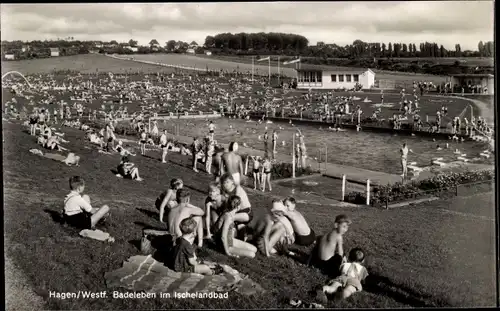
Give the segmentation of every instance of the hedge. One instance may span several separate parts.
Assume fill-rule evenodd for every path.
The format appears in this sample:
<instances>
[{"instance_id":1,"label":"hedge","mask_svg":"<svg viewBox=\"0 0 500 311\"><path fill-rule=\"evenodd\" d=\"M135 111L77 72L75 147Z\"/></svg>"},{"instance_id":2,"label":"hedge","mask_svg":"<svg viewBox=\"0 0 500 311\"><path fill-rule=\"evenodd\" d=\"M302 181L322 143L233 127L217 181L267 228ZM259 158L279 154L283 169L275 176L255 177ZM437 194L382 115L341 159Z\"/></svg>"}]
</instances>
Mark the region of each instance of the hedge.
<instances>
[{"instance_id":1,"label":"hedge","mask_svg":"<svg viewBox=\"0 0 500 311\"><path fill-rule=\"evenodd\" d=\"M411 182L406 184L398 183L392 185L378 186L371 192L370 203L374 206L413 199L441 193L455 192L457 186L467 184L486 181L493 181L496 173L492 170L484 170L482 171L470 171L458 173L453 172L441 174L424 180ZM363 193L354 191L347 194L345 198L346 202L357 204L366 204L366 193Z\"/></svg>"}]
</instances>

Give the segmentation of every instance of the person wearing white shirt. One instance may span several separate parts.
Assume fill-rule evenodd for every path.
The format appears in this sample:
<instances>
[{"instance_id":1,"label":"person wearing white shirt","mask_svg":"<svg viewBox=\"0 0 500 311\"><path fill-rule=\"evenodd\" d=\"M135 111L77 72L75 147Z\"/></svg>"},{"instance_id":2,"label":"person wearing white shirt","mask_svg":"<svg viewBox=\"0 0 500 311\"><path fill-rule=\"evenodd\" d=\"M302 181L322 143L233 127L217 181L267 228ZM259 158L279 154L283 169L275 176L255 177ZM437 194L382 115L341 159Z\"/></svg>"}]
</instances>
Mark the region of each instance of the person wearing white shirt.
<instances>
[{"instance_id":1,"label":"person wearing white shirt","mask_svg":"<svg viewBox=\"0 0 500 311\"><path fill-rule=\"evenodd\" d=\"M64 204L64 221L70 225L80 229L93 229L100 220L109 213L109 208L107 205L103 205L100 209L92 208L90 203L90 199L88 195L82 195L85 188L84 180L79 176L72 176L69 181L71 192L65 197Z\"/></svg>"}]
</instances>

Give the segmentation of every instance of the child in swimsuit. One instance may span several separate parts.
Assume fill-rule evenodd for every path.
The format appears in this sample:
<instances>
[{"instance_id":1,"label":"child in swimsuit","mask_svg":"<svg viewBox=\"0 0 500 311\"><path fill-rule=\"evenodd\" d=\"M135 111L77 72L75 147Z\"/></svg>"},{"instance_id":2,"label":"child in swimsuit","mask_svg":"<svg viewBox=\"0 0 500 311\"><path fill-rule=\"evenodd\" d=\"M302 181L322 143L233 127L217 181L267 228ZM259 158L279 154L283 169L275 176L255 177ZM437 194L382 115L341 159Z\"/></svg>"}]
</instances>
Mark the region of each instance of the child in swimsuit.
<instances>
[{"instance_id":1,"label":"child in swimsuit","mask_svg":"<svg viewBox=\"0 0 500 311\"><path fill-rule=\"evenodd\" d=\"M261 188L263 192L265 191L266 181L267 181L269 189L269 191L272 191L271 180L271 172L272 166L271 162L269 158L265 158L262 167L262 175L261 179L262 183L262 188Z\"/></svg>"},{"instance_id":2,"label":"child in swimsuit","mask_svg":"<svg viewBox=\"0 0 500 311\"><path fill-rule=\"evenodd\" d=\"M226 255L239 258L241 256L254 258L258 249L253 245L244 241L235 238L236 230L234 222L234 217L241 203L241 199L237 196L231 196L228 201L227 209L218 222L220 228L217 234L216 242L221 250L223 250Z\"/></svg>"},{"instance_id":3,"label":"child in swimsuit","mask_svg":"<svg viewBox=\"0 0 500 311\"><path fill-rule=\"evenodd\" d=\"M356 292L362 291L362 284L368 275L367 269L363 266L365 255L362 249L358 248L354 248L349 253L349 262L344 262L340 267L340 275L334 279L331 280L317 292L317 297L324 302L328 301L326 294L335 294L335 298L339 299L346 299Z\"/></svg>"},{"instance_id":4,"label":"child in swimsuit","mask_svg":"<svg viewBox=\"0 0 500 311\"><path fill-rule=\"evenodd\" d=\"M206 239L212 239L211 229L213 225L217 223L219 216L223 213L222 209L224 202L223 196L222 196L220 187L218 183L212 182L209 186L209 190L208 194L209 194L205 201L205 224L207 232Z\"/></svg>"},{"instance_id":5,"label":"child in swimsuit","mask_svg":"<svg viewBox=\"0 0 500 311\"><path fill-rule=\"evenodd\" d=\"M142 131L140 135L140 139L139 141L141 150L141 154L144 155L146 154L147 135L148 134L144 131Z\"/></svg>"},{"instance_id":6,"label":"child in swimsuit","mask_svg":"<svg viewBox=\"0 0 500 311\"><path fill-rule=\"evenodd\" d=\"M260 189L261 180L261 176L259 172L261 164L260 161L260 157L258 156L251 156L251 158L253 161L253 172L254 186L254 190L258 189L256 188L259 187Z\"/></svg>"}]
</instances>

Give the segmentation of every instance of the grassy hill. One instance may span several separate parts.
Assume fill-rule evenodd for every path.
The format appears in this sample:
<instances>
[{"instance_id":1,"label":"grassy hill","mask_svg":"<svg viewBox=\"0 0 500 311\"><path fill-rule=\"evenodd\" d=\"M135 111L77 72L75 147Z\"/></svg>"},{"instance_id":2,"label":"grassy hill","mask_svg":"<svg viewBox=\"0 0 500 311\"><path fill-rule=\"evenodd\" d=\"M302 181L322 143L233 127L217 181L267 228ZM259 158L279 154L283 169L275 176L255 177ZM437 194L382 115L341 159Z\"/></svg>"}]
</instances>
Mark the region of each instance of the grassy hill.
<instances>
[{"instance_id":1,"label":"grassy hill","mask_svg":"<svg viewBox=\"0 0 500 311\"><path fill-rule=\"evenodd\" d=\"M38 148L34 140L19 124L3 122L4 146L4 193L5 253L18 264L36 293L42 297L48 309L160 309L221 308L235 309L286 307L286 298L310 299L307 291L327 280L316 269L305 266L291 259L282 257L246 259L228 258L210 247L201 250L200 257L226 263L248 275L267 289L267 293L249 297L231 293L228 300L102 299L49 299L49 292L105 291L104 273L119 268L126 259L139 253L136 246L144 227L161 227L153 204L158 194L167 188L170 178L182 178L192 193L192 203L200 207L205 197L209 176L202 173L195 174L189 167L190 159L176 154L169 154L169 164L161 165L159 152L149 152L147 157L138 156L133 158L145 180L141 183L116 178L110 171L118 164L119 155L101 155L87 142L83 142L83 132L68 128L62 129L70 143L64 145L82 157L81 167L68 167L58 162L28 153L29 148ZM383 210L372 208L347 209L329 206L318 200L318 205L297 205L318 235L331 229L334 216L344 212L354 220L345 238L345 249L361 247L367 251L367 266L372 278L372 285L347 301L328 307L387 308L465 306L493 306L495 302L495 290L493 199L491 193L465 198L444 200L401 209ZM68 193L68 178L74 175L82 175L87 183L86 192L90 195L94 205L109 204L112 210L112 218L105 230L117 239L113 245L80 238L76 232L62 226L52 218L61 211L64 195ZM268 195L249 192L249 197L257 215L262 214L271 201Z\"/></svg>"}]
</instances>

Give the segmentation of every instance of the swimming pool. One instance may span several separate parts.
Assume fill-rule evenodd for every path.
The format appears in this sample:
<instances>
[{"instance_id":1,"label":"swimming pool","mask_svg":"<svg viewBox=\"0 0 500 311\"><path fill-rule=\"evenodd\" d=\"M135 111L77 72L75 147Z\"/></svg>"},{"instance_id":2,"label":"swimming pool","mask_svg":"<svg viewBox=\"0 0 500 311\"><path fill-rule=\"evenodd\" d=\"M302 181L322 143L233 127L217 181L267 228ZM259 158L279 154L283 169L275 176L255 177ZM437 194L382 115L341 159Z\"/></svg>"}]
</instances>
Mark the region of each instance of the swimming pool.
<instances>
[{"instance_id":1,"label":"swimming pool","mask_svg":"<svg viewBox=\"0 0 500 311\"><path fill-rule=\"evenodd\" d=\"M324 161L327 148L328 156L328 163L334 163L394 174L401 174L399 149L405 141L412 151L408 157L408 162L417 162L417 166L423 167L431 165L432 157L442 157L445 162L456 161L457 155L453 153L457 149L469 159L478 157L483 150L487 149L486 144L473 141L458 142L438 140L434 141L430 137L406 136L401 136L390 134L347 130L343 132L335 132L327 130L320 130L319 126L311 125L294 126L284 123L259 124L254 121L249 122L239 119L220 118L212 120L216 126L215 139L224 143L235 141L255 149L264 150L264 143L260 139L267 130L270 137L273 130L277 131L279 136L277 149L278 153L292 154L292 138L298 127L304 133L308 155L313 158L319 158ZM174 133L174 127L178 123L180 135L204 137L208 132L208 121L200 119L196 120L176 119L158 123L160 128L166 128L170 133ZM487 160L482 159L479 163L493 163L493 157ZM437 150L438 143L443 150ZM444 148L447 142L450 148Z\"/></svg>"}]
</instances>

